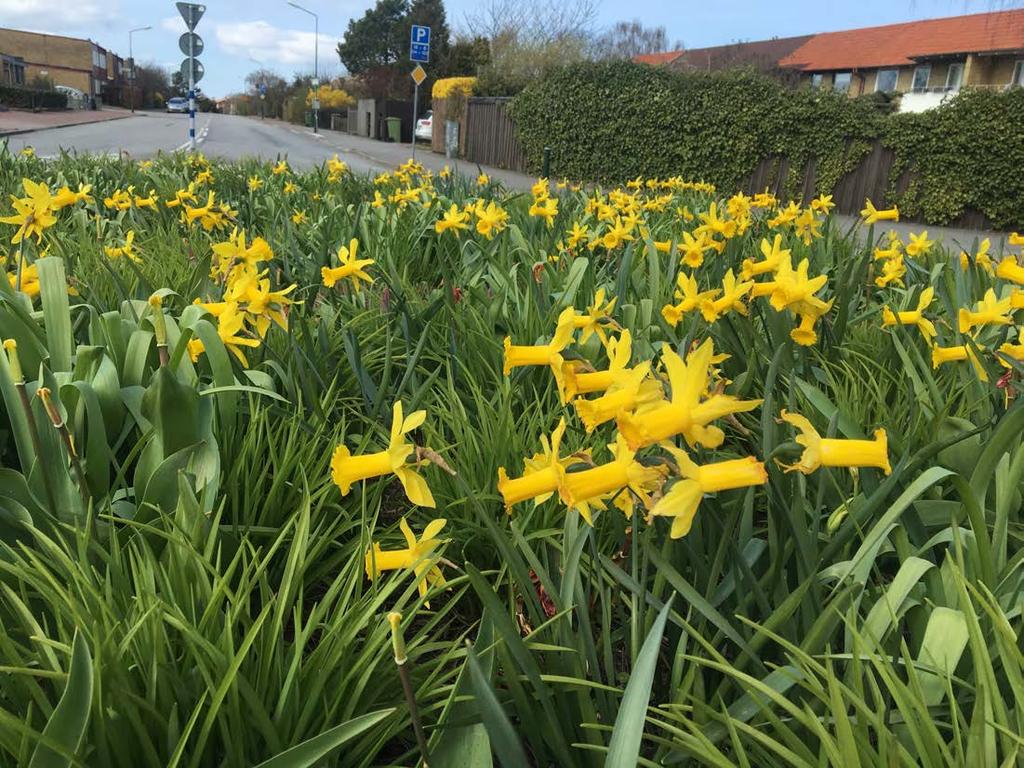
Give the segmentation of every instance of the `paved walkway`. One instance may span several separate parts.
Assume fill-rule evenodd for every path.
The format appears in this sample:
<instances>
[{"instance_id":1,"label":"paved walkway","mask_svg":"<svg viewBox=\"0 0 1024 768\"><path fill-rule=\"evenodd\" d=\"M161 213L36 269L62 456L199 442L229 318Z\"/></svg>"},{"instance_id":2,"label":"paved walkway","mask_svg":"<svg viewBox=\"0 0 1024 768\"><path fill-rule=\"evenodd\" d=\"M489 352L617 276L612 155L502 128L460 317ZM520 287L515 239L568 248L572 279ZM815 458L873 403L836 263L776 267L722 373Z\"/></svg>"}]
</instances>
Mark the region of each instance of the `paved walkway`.
<instances>
[{"instance_id":1,"label":"paved walkway","mask_svg":"<svg viewBox=\"0 0 1024 768\"><path fill-rule=\"evenodd\" d=\"M34 131L115 120L131 116L131 112L125 109L109 107L97 110L70 110L37 112L18 110L0 111L0 136L13 135Z\"/></svg>"}]
</instances>

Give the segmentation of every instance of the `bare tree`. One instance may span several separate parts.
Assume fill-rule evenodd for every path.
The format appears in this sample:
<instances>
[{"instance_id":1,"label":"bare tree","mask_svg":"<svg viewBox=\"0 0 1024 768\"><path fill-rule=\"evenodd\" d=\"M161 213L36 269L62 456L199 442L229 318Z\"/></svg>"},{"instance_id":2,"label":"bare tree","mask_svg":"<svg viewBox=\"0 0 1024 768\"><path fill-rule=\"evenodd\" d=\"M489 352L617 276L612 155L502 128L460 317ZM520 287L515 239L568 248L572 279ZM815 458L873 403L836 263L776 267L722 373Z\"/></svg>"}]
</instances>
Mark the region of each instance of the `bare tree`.
<instances>
[{"instance_id":1,"label":"bare tree","mask_svg":"<svg viewBox=\"0 0 1024 768\"><path fill-rule=\"evenodd\" d=\"M541 46L572 38L583 39L592 36L598 8L598 0L485 0L475 12L465 15L465 26L471 35L492 39L514 37L525 45Z\"/></svg>"},{"instance_id":2,"label":"bare tree","mask_svg":"<svg viewBox=\"0 0 1024 768\"><path fill-rule=\"evenodd\" d=\"M645 27L639 19L629 21L621 21L596 37L593 43L593 57L599 59L630 59L637 55L664 52L668 50L679 50L684 46L678 40L670 49L667 32L665 26Z\"/></svg>"}]
</instances>

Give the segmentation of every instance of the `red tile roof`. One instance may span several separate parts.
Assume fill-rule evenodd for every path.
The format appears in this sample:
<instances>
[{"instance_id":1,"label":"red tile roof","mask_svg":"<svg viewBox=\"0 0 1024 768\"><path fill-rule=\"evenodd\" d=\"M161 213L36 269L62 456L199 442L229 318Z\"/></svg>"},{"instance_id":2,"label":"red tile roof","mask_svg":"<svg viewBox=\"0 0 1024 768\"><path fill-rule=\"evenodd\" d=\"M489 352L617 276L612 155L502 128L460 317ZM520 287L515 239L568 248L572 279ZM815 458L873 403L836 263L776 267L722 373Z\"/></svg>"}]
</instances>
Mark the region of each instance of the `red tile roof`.
<instances>
[{"instance_id":1,"label":"red tile roof","mask_svg":"<svg viewBox=\"0 0 1024 768\"><path fill-rule=\"evenodd\" d=\"M872 27L813 35L807 42L779 61L781 67L812 71L863 69L913 64L916 59L952 54L1005 52L1024 50L1024 10L1009 10Z\"/></svg>"},{"instance_id":2,"label":"red tile roof","mask_svg":"<svg viewBox=\"0 0 1024 768\"><path fill-rule=\"evenodd\" d=\"M670 63L683 54L682 50L647 54L641 54L633 57L633 62L647 64L654 66L661 66Z\"/></svg>"},{"instance_id":3,"label":"red tile roof","mask_svg":"<svg viewBox=\"0 0 1024 768\"><path fill-rule=\"evenodd\" d=\"M712 47L688 49L679 52L678 57L669 62L673 68L682 67L701 70L718 70L732 67L753 65L771 68L776 66L781 59L809 40L811 35L800 36L754 41L737 42Z\"/></svg>"}]
</instances>

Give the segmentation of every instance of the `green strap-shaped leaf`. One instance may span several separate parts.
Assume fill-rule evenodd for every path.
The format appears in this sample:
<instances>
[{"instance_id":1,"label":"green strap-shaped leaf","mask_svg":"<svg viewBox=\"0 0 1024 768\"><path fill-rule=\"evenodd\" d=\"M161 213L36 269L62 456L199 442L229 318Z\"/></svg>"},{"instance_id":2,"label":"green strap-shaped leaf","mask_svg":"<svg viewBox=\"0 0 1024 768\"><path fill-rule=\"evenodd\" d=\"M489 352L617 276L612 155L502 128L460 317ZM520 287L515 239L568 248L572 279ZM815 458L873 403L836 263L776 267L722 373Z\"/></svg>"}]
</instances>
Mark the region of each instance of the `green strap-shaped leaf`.
<instances>
[{"instance_id":1,"label":"green strap-shaped leaf","mask_svg":"<svg viewBox=\"0 0 1024 768\"><path fill-rule=\"evenodd\" d=\"M90 649L82 633L76 632L72 647L72 658L67 682L61 698L49 719L42 733L42 738L33 753L28 768L66 768L72 764L71 757L77 755L88 723L92 700L93 680L93 667Z\"/></svg>"},{"instance_id":2,"label":"green strap-shaped leaf","mask_svg":"<svg viewBox=\"0 0 1024 768\"><path fill-rule=\"evenodd\" d=\"M664 631L674 595L663 606L646 638L638 656L628 683L617 715L605 764L606 768L635 768L638 762L649 700Z\"/></svg>"},{"instance_id":3,"label":"green strap-shaped leaf","mask_svg":"<svg viewBox=\"0 0 1024 768\"><path fill-rule=\"evenodd\" d=\"M72 345L72 334L66 277L63 260L58 257L46 257L36 260L40 285L40 293L46 330L47 344L50 356L50 367L55 371L62 372L71 370Z\"/></svg>"},{"instance_id":4,"label":"green strap-shaped leaf","mask_svg":"<svg viewBox=\"0 0 1024 768\"><path fill-rule=\"evenodd\" d=\"M315 764L334 749L369 729L391 715L395 710L391 708L362 715L337 726L282 752L268 760L259 764L256 768L304 768Z\"/></svg>"}]
</instances>

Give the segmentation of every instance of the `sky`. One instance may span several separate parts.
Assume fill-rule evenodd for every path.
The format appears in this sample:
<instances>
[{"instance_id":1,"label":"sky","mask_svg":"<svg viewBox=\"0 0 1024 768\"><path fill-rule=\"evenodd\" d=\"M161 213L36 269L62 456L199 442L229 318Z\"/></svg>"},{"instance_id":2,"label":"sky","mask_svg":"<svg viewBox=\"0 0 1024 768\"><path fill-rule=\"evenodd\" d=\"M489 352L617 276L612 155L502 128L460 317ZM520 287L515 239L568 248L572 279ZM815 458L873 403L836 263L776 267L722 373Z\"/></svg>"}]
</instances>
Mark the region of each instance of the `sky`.
<instances>
[{"instance_id":1,"label":"sky","mask_svg":"<svg viewBox=\"0 0 1024 768\"><path fill-rule=\"evenodd\" d=\"M670 42L679 41L691 48L794 35L1001 9L1021 5L1010 0L857 0L853 3L816 0L631 0L627 11L619 0L598 0L598 27L636 18L648 26L666 26ZM204 39L205 50L201 57L206 74L200 85L208 95L218 97L244 89L244 77L260 65L289 78L295 72L312 72L315 42L312 17L289 6L284 0L207 0L206 11L195 31ZM151 25L151 30L134 33L134 52L138 61L178 69L183 58L177 40L186 27L171 0L0 0L0 26L89 38L127 58L129 29ZM295 0L319 16L319 69L322 78L343 73L335 49L351 18L361 16L376 0ZM456 31L465 27L466 16L480 6L483 0L445 0L450 26Z\"/></svg>"}]
</instances>

